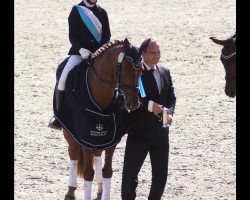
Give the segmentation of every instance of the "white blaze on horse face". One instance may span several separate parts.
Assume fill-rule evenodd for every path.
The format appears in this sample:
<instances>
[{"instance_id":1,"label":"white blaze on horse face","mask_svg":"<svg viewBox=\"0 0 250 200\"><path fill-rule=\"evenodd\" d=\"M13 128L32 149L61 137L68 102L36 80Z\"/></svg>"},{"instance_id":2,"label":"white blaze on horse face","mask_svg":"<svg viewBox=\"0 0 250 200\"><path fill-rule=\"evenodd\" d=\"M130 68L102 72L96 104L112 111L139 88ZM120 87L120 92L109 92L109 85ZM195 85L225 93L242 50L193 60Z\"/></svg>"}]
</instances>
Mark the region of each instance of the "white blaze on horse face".
<instances>
[{"instance_id":1,"label":"white blaze on horse face","mask_svg":"<svg viewBox=\"0 0 250 200\"><path fill-rule=\"evenodd\" d=\"M121 52L118 57L118 63L121 63L124 57L124 54L125 53Z\"/></svg>"}]
</instances>

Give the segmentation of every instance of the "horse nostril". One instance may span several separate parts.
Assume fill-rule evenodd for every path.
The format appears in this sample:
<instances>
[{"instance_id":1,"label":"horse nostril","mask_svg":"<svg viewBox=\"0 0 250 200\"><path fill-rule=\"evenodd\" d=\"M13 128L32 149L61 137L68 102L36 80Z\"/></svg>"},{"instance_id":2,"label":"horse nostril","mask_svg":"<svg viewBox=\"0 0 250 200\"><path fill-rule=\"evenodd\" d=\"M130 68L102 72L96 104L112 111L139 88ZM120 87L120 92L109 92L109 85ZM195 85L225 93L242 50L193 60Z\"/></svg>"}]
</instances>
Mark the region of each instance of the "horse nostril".
<instances>
[{"instance_id":1,"label":"horse nostril","mask_svg":"<svg viewBox=\"0 0 250 200\"><path fill-rule=\"evenodd\" d=\"M228 96L232 98L234 98L236 96L236 92L230 92L226 94L228 95Z\"/></svg>"},{"instance_id":2,"label":"horse nostril","mask_svg":"<svg viewBox=\"0 0 250 200\"><path fill-rule=\"evenodd\" d=\"M235 97L236 95L235 91L234 93L233 91L230 95L230 97Z\"/></svg>"},{"instance_id":3,"label":"horse nostril","mask_svg":"<svg viewBox=\"0 0 250 200\"><path fill-rule=\"evenodd\" d=\"M129 109L131 105L130 103L129 103L126 104Z\"/></svg>"}]
</instances>

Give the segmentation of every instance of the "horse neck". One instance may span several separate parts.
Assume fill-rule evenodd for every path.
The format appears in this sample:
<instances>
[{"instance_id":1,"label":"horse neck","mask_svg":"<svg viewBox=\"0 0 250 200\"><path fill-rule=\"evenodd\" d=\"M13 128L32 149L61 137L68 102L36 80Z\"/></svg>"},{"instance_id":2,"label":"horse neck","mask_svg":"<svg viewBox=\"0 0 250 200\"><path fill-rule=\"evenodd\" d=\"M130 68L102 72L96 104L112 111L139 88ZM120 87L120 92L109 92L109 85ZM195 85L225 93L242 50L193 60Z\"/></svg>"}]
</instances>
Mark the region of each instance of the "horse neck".
<instances>
[{"instance_id":1,"label":"horse neck","mask_svg":"<svg viewBox=\"0 0 250 200\"><path fill-rule=\"evenodd\" d=\"M109 49L101 55L95 58L95 59L92 66L96 72L97 78L93 72L88 74L88 81L92 97L96 104L103 110L104 110L110 106L114 97L115 81L116 76L115 73L117 65L117 61L118 55L121 51L121 48L116 47L112 47L114 48ZM106 84L103 81L108 83L110 84ZM99 79L104 80L102 81Z\"/></svg>"}]
</instances>

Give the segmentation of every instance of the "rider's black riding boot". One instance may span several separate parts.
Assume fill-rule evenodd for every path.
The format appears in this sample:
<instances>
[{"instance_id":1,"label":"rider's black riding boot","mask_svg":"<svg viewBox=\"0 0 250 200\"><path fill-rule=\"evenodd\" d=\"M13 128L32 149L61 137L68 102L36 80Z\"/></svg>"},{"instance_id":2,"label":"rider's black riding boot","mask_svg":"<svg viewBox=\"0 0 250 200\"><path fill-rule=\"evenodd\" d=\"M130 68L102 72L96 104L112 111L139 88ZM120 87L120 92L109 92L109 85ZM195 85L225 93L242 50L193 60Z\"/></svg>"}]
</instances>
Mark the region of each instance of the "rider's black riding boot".
<instances>
[{"instance_id":1,"label":"rider's black riding boot","mask_svg":"<svg viewBox=\"0 0 250 200\"><path fill-rule=\"evenodd\" d=\"M60 107L61 106L64 99L64 91L61 91L57 89L56 89L55 93L56 92L55 96L56 100L55 98L56 102L56 110L58 111ZM54 120L48 123L50 124L48 125L50 128L57 129L61 130L62 127L59 121L58 121L55 117Z\"/></svg>"}]
</instances>

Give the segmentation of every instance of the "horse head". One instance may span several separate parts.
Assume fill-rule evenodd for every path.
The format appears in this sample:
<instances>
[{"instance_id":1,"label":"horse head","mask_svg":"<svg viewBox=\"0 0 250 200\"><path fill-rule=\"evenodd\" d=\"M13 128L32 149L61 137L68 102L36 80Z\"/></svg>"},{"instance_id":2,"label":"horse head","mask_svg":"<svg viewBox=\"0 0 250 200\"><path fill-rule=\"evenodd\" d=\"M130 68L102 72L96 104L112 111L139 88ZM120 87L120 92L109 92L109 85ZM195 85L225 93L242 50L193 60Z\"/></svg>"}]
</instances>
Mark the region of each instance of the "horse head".
<instances>
[{"instance_id":1,"label":"horse head","mask_svg":"<svg viewBox=\"0 0 250 200\"><path fill-rule=\"evenodd\" d=\"M215 43L223 46L221 53L220 59L224 67L226 73L225 78L226 81L225 90L226 95L233 98L234 97L236 96L236 34L234 34L234 35L224 40L218 39L214 37L210 37L211 40Z\"/></svg>"},{"instance_id":2,"label":"horse head","mask_svg":"<svg viewBox=\"0 0 250 200\"><path fill-rule=\"evenodd\" d=\"M129 43L128 39L126 37L123 43L123 49L121 53L120 54L120 61L118 58L118 63L121 63L121 59L122 60L122 64L120 68L120 72L118 76L120 80L119 81L118 83L120 92L121 92L124 97L124 105L127 110L134 110L139 107L140 104L139 99L138 92L139 94L138 81L140 74L141 76L142 70L142 57L138 47L136 47Z\"/></svg>"},{"instance_id":3,"label":"horse head","mask_svg":"<svg viewBox=\"0 0 250 200\"><path fill-rule=\"evenodd\" d=\"M115 42L110 42L106 44L93 54L93 65L90 76L94 80L96 80L96 83L90 81L91 90L95 101L103 110L108 107L112 101L112 98L117 90L124 98L124 107L128 110L134 110L140 106L139 98L138 79L141 74L142 70L142 64L141 62L142 58L138 48L134 46L126 39L122 41L115 40Z\"/></svg>"}]
</instances>

